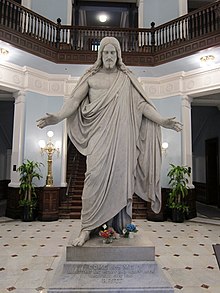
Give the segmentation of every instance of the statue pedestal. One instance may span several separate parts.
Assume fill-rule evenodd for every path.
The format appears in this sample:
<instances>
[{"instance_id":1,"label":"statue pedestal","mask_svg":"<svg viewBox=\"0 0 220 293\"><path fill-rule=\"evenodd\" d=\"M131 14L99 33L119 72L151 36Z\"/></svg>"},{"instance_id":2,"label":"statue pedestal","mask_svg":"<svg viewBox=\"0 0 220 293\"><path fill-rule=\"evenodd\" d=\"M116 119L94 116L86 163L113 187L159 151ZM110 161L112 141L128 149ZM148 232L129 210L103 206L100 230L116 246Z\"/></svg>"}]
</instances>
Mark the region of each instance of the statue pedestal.
<instances>
[{"instance_id":1,"label":"statue pedestal","mask_svg":"<svg viewBox=\"0 0 220 293\"><path fill-rule=\"evenodd\" d=\"M76 247L68 246L66 253L66 260L62 266L62 270L60 274L56 275L48 292L48 293L93 292L136 292L173 293L174 291L164 274L155 261L155 248L152 244L143 234L147 232L139 231L133 239L120 238L109 244L103 244L101 237L92 238L82 247Z\"/></svg>"}]
</instances>

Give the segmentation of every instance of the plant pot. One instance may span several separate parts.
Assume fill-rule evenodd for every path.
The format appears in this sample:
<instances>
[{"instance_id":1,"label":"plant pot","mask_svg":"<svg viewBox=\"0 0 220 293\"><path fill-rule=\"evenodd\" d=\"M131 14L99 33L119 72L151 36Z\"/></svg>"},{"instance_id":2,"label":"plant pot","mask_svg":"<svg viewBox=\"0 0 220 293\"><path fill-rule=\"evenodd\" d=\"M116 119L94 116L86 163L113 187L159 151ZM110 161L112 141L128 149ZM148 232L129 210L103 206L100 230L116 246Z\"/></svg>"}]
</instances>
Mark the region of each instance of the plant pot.
<instances>
[{"instance_id":1,"label":"plant pot","mask_svg":"<svg viewBox=\"0 0 220 293\"><path fill-rule=\"evenodd\" d=\"M184 222L184 212L181 210L175 208L173 209L172 210L172 221L177 223L181 223Z\"/></svg>"},{"instance_id":2,"label":"plant pot","mask_svg":"<svg viewBox=\"0 0 220 293\"><path fill-rule=\"evenodd\" d=\"M22 221L26 222L30 222L35 220L35 212L36 212L35 208L34 208L30 205L25 205L21 208L23 208L22 219Z\"/></svg>"}]
</instances>

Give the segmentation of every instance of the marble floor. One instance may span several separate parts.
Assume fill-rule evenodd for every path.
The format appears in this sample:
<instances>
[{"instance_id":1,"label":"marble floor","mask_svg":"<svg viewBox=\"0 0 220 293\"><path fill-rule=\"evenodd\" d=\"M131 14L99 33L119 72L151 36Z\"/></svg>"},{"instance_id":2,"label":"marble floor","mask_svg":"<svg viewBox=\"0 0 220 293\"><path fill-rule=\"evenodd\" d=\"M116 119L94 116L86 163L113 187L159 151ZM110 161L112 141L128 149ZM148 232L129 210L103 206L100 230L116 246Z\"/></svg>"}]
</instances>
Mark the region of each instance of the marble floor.
<instances>
[{"instance_id":1,"label":"marble floor","mask_svg":"<svg viewBox=\"0 0 220 293\"><path fill-rule=\"evenodd\" d=\"M59 263L65 254L65 246L78 234L80 225L79 220L60 220L52 222L40 222L38 221L26 223L19 220L14 220L4 217L0 217L0 293L12 292L15 293L45 293L55 273ZM184 223L162 222L153 222L142 220L134 220L136 225L147 231L148 236L155 246L156 252L156 261L161 267L174 288L174 292L197 293L203 292L216 293L220 293L220 272L214 251L212 245L220 242L220 220L211 220L198 217Z\"/></svg>"}]
</instances>

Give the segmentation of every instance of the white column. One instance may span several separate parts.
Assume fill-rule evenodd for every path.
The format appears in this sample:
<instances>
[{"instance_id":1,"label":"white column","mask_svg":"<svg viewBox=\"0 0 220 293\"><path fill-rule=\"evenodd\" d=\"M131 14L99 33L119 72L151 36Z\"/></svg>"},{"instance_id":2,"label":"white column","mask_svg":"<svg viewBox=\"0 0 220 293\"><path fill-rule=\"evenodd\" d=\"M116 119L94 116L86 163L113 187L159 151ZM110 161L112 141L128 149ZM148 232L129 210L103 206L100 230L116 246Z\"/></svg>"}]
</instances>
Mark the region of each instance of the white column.
<instances>
[{"instance_id":1,"label":"white column","mask_svg":"<svg viewBox=\"0 0 220 293\"><path fill-rule=\"evenodd\" d=\"M21 4L23 5L21 6L24 6L29 9L31 9L32 4L31 6L31 4L32 0L22 0Z\"/></svg>"},{"instance_id":2,"label":"white column","mask_svg":"<svg viewBox=\"0 0 220 293\"><path fill-rule=\"evenodd\" d=\"M143 28L144 26L144 0L140 0L137 2L138 6L138 26L139 28Z\"/></svg>"},{"instance_id":3,"label":"white column","mask_svg":"<svg viewBox=\"0 0 220 293\"><path fill-rule=\"evenodd\" d=\"M184 15L188 13L188 7L187 0L179 0L179 16L180 16Z\"/></svg>"},{"instance_id":4,"label":"white column","mask_svg":"<svg viewBox=\"0 0 220 293\"><path fill-rule=\"evenodd\" d=\"M192 171L192 140L191 121L191 100L192 99L187 96L183 96L182 101L182 121L183 125L182 134L182 165L190 167ZM189 183L189 187L193 188L192 181L192 172L191 175Z\"/></svg>"},{"instance_id":5,"label":"white column","mask_svg":"<svg viewBox=\"0 0 220 293\"><path fill-rule=\"evenodd\" d=\"M17 187L20 185L19 181L19 177L20 177L18 172L16 172L17 168L23 163L24 141L24 131L25 123L24 125L25 111L25 92L21 91L20 91L15 94L14 93L15 102L14 115L13 136L12 150L11 163L11 181L9 184L10 187Z\"/></svg>"},{"instance_id":6,"label":"white column","mask_svg":"<svg viewBox=\"0 0 220 293\"><path fill-rule=\"evenodd\" d=\"M67 185L66 179L67 163L67 128L66 119L64 122L63 131L62 144L61 161L61 187L66 187Z\"/></svg>"},{"instance_id":7,"label":"white column","mask_svg":"<svg viewBox=\"0 0 220 293\"><path fill-rule=\"evenodd\" d=\"M72 24L72 0L67 0L67 23L65 24L70 25Z\"/></svg>"}]
</instances>

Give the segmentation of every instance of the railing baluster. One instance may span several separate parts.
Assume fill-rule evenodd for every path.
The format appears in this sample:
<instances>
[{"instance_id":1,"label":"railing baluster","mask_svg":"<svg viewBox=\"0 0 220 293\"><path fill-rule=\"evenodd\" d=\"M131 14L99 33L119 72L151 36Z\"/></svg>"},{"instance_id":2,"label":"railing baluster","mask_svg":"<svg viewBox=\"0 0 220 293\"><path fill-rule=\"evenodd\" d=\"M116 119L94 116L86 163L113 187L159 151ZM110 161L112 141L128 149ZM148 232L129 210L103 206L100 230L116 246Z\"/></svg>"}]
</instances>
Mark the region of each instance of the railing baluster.
<instances>
[{"instance_id":1,"label":"railing baluster","mask_svg":"<svg viewBox=\"0 0 220 293\"><path fill-rule=\"evenodd\" d=\"M31 27L30 29L31 23L30 19L31 17L29 13L28 12L27 17L27 32L30 36Z\"/></svg>"},{"instance_id":2,"label":"railing baluster","mask_svg":"<svg viewBox=\"0 0 220 293\"><path fill-rule=\"evenodd\" d=\"M13 26L16 31L18 30L19 18L19 14L18 13L19 7L14 5L13 6L13 16L14 14L13 18L14 26Z\"/></svg>"},{"instance_id":3,"label":"railing baluster","mask_svg":"<svg viewBox=\"0 0 220 293\"><path fill-rule=\"evenodd\" d=\"M216 19L215 15L215 11L217 10L211 9L210 13L211 17L210 26L210 32L216 31L215 30L217 27Z\"/></svg>"},{"instance_id":4,"label":"railing baluster","mask_svg":"<svg viewBox=\"0 0 220 293\"><path fill-rule=\"evenodd\" d=\"M4 2L2 1L0 1L0 24L4 23L3 22L3 18L4 20L3 15L3 8Z\"/></svg>"},{"instance_id":5,"label":"railing baluster","mask_svg":"<svg viewBox=\"0 0 220 293\"><path fill-rule=\"evenodd\" d=\"M37 22L37 35L39 40L41 40L40 31L40 20L38 17Z\"/></svg>"},{"instance_id":6,"label":"railing baluster","mask_svg":"<svg viewBox=\"0 0 220 293\"><path fill-rule=\"evenodd\" d=\"M6 15L7 13L7 26L10 27L10 4L11 3L7 2L7 7L6 5L7 10Z\"/></svg>"},{"instance_id":7,"label":"railing baluster","mask_svg":"<svg viewBox=\"0 0 220 293\"><path fill-rule=\"evenodd\" d=\"M16 28L14 27L15 25L15 18L14 13L15 11L14 6L13 2L10 6L11 21L11 28Z\"/></svg>"}]
</instances>

